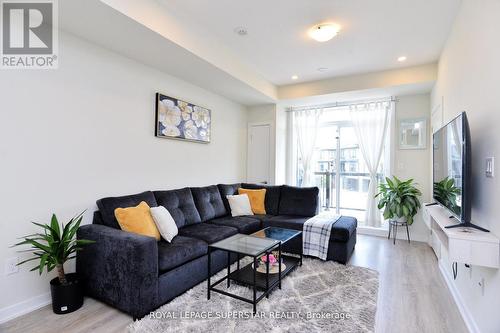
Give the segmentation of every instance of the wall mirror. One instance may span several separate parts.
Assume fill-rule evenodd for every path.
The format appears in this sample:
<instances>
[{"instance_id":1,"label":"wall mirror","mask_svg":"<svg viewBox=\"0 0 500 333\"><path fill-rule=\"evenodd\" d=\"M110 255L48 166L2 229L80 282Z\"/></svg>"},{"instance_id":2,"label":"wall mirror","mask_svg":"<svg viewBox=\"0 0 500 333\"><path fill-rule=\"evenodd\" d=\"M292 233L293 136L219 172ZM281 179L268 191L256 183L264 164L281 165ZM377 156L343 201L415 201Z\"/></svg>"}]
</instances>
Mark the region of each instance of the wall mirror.
<instances>
[{"instance_id":1,"label":"wall mirror","mask_svg":"<svg viewBox=\"0 0 500 333\"><path fill-rule=\"evenodd\" d=\"M427 120L424 118L420 118L416 119L406 119L400 120L399 125L399 145L400 149L426 149L427 141Z\"/></svg>"}]
</instances>

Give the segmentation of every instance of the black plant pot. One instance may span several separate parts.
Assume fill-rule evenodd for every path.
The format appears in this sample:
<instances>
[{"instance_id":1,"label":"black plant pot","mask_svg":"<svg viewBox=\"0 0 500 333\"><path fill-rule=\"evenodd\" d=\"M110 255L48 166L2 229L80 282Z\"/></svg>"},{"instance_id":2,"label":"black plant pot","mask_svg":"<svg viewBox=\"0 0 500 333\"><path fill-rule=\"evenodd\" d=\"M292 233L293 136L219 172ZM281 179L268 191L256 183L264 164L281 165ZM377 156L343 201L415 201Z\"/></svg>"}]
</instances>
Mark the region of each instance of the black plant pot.
<instances>
[{"instance_id":1,"label":"black plant pot","mask_svg":"<svg viewBox=\"0 0 500 333\"><path fill-rule=\"evenodd\" d=\"M61 285L58 278L53 278L50 282L52 301L53 312L57 314L64 314L69 313L75 311L80 308L83 304L83 293L78 279L76 273L65 274L69 285Z\"/></svg>"}]
</instances>

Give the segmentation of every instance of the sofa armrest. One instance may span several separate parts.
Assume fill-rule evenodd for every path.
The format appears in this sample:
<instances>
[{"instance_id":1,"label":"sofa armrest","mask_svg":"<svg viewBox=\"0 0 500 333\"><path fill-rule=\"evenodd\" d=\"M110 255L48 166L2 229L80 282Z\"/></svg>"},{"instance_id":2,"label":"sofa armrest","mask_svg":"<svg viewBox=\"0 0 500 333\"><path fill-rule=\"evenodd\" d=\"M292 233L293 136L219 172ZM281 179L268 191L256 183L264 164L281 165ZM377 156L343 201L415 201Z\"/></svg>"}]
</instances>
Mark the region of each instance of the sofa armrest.
<instances>
[{"instance_id":1,"label":"sofa armrest","mask_svg":"<svg viewBox=\"0 0 500 333\"><path fill-rule=\"evenodd\" d=\"M79 227L77 234L77 239L86 239L95 241L95 243L85 246L77 255L76 268L84 286L86 294L109 304L138 318L153 310L157 304L158 296L158 253L157 242L154 238L127 232L102 225L92 224Z\"/></svg>"}]
</instances>

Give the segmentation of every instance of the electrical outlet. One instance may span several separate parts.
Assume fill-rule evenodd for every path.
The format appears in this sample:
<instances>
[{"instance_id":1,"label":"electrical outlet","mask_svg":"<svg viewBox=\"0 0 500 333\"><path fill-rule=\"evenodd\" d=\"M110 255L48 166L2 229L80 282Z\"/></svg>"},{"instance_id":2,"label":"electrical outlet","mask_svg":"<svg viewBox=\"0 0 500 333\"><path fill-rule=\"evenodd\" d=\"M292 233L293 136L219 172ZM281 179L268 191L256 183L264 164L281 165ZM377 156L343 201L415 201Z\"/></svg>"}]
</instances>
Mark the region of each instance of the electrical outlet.
<instances>
[{"instance_id":1,"label":"electrical outlet","mask_svg":"<svg viewBox=\"0 0 500 333\"><path fill-rule=\"evenodd\" d=\"M481 295L484 296L485 292L485 281L483 277L482 276L478 283L479 287L480 285L481 291Z\"/></svg>"},{"instance_id":2,"label":"electrical outlet","mask_svg":"<svg viewBox=\"0 0 500 333\"><path fill-rule=\"evenodd\" d=\"M7 258L5 265L5 275L9 275L14 274L19 272L19 266L17 266L19 259L18 257L13 257L8 259Z\"/></svg>"}]
</instances>

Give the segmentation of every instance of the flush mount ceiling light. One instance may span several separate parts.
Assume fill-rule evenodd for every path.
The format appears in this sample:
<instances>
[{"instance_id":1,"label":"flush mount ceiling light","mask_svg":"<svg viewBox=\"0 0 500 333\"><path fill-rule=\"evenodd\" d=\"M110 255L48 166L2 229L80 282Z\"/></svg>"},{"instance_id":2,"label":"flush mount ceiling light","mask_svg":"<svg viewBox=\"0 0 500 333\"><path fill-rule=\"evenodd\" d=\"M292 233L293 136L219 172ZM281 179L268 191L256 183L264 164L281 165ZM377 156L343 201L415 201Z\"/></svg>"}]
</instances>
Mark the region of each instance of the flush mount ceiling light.
<instances>
[{"instance_id":1,"label":"flush mount ceiling light","mask_svg":"<svg viewBox=\"0 0 500 333\"><path fill-rule=\"evenodd\" d=\"M294 75L290 78L293 80L297 80L298 79L298 75Z\"/></svg>"},{"instance_id":2,"label":"flush mount ceiling light","mask_svg":"<svg viewBox=\"0 0 500 333\"><path fill-rule=\"evenodd\" d=\"M241 27L236 27L234 30L235 33L241 36L246 36L248 33L247 29L244 27L243 27L239 26Z\"/></svg>"},{"instance_id":3,"label":"flush mount ceiling light","mask_svg":"<svg viewBox=\"0 0 500 333\"><path fill-rule=\"evenodd\" d=\"M324 24L320 24L313 27L309 30L309 36L313 39L319 42L325 42L331 39L337 35L340 30L340 26L330 23L326 23Z\"/></svg>"},{"instance_id":4,"label":"flush mount ceiling light","mask_svg":"<svg viewBox=\"0 0 500 333\"><path fill-rule=\"evenodd\" d=\"M407 57L405 56L401 56L397 58L398 63L399 62L403 62L407 60Z\"/></svg>"},{"instance_id":5,"label":"flush mount ceiling light","mask_svg":"<svg viewBox=\"0 0 500 333\"><path fill-rule=\"evenodd\" d=\"M328 70L329 69L325 67L321 67L317 69L317 71L322 72L327 72Z\"/></svg>"}]
</instances>

